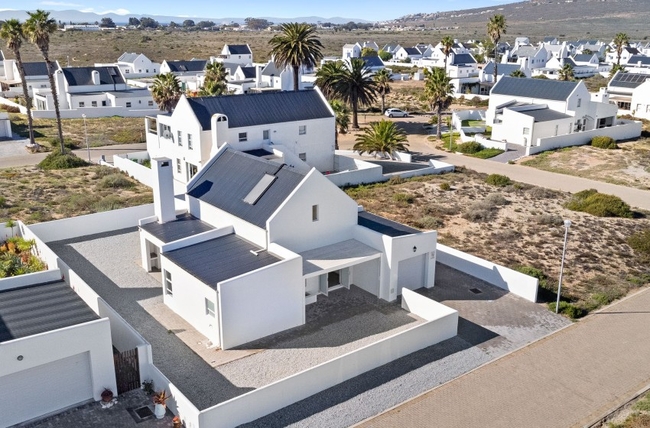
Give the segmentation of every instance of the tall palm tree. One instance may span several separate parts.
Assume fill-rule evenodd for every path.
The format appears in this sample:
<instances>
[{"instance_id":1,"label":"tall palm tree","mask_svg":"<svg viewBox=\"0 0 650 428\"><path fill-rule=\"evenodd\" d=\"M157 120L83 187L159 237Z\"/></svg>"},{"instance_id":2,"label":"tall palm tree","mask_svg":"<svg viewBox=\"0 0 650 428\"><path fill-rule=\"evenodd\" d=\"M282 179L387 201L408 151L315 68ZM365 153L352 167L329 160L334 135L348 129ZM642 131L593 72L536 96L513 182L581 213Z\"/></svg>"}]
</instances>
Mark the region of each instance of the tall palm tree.
<instances>
[{"instance_id":1,"label":"tall palm tree","mask_svg":"<svg viewBox=\"0 0 650 428\"><path fill-rule=\"evenodd\" d=\"M623 49L625 47L629 45L629 36L625 33L617 33L613 40L613 43L617 53L617 61L616 65L620 67L620 61Z\"/></svg>"},{"instance_id":2,"label":"tall palm tree","mask_svg":"<svg viewBox=\"0 0 650 428\"><path fill-rule=\"evenodd\" d=\"M352 149L361 155L366 152L375 155L379 154L391 157L395 151L404 151L408 152L407 146L408 146L406 134L393 122L382 119L380 122L372 122L370 128L365 129L363 134L356 137L356 142Z\"/></svg>"},{"instance_id":3,"label":"tall palm tree","mask_svg":"<svg viewBox=\"0 0 650 428\"><path fill-rule=\"evenodd\" d=\"M5 21L0 28L0 37L6 41L8 49L12 51L15 56L26 104L27 114L30 145L35 145L34 135L33 120L31 112L31 100L25 76L25 72L20 50L23 41L25 37L22 25L18 19L10 19Z\"/></svg>"},{"instance_id":4,"label":"tall palm tree","mask_svg":"<svg viewBox=\"0 0 650 428\"><path fill-rule=\"evenodd\" d=\"M317 74L317 84L319 81L326 86L325 92L349 104L352 110L352 129L358 129L358 110L359 106L366 106L371 104L375 101L377 93L377 85L372 76L372 72L366 65L365 61L360 58L351 58L339 66L326 68L322 67ZM330 72L336 73L332 75L326 73Z\"/></svg>"},{"instance_id":5,"label":"tall palm tree","mask_svg":"<svg viewBox=\"0 0 650 428\"><path fill-rule=\"evenodd\" d=\"M346 134L347 132L350 120L350 111L348 107L345 103L338 99L330 100L330 104L335 114L335 149L338 150L339 149L338 142L338 133Z\"/></svg>"},{"instance_id":6,"label":"tall palm tree","mask_svg":"<svg viewBox=\"0 0 650 428\"><path fill-rule=\"evenodd\" d=\"M514 70L510 75L510 77L521 78L526 78L526 74L520 69L516 69L518 70Z\"/></svg>"},{"instance_id":7,"label":"tall palm tree","mask_svg":"<svg viewBox=\"0 0 650 428\"><path fill-rule=\"evenodd\" d=\"M281 34L276 35L268 42L271 46L271 54L274 58L275 62L282 68L289 66L293 67L294 87L294 91L299 91L299 71L301 66L315 67L323 56L321 52L322 46L319 38L316 34L316 28L308 24L292 23L285 23L280 26Z\"/></svg>"},{"instance_id":8,"label":"tall palm tree","mask_svg":"<svg viewBox=\"0 0 650 428\"><path fill-rule=\"evenodd\" d=\"M49 17L49 13L39 9L34 12L27 12L29 17L23 25L23 30L30 42L36 45L45 61L55 109L58 135L60 142L61 153L65 152L57 88L54 81L54 75L53 64L49 57L50 35L57 31L58 27L57 21Z\"/></svg>"},{"instance_id":9,"label":"tall palm tree","mask_svg":"<svg viewBox=\"0 0 650 428\"><path fill-rule=\"evenodd\" d=\"M442 51L445 56L445 72L447 69L447 64L449 55L453 52L454 39L450 36L445 36L442 40L441 42L442 46Z\"/></svg>"},{"instance_id":10,"label":"tall palm tree","mask_svg":"<svg viewBox=\"0 0 650 428\"><path fill-rule=\"evenodd\" d=\"M454 91L454 86L444 70L439 68L434 68L430 71L425 68L425 86L424 95L429 102L432 110L436 109L438 117L437 124L437 138L440 139L442 135L441 131L442 123L441 111L451 104L451 97Z\"/></svg>"},{"instance_id":11,"label":"tall palm tree","mask_svg":"<svg viewBox=\"0 0 650 428\"><path fill-rule=\"evenodd\" d=\"M179 80L173 73L156 74L151 90L153 99L158 105L160 110L170 113L172 112L181 96L182 92Z\"/></svg>"},{"instance_id":12,"label":"tall palm tree","mask_svg":"<svg viewBox=\"0 0 650 428\"><path fill-rule=\"evenodd\" d=\"M319 87L323 94L329 99L335 99L337 96L335 89L335 84L339 76L345 73L347 69L343 61L330 61L332 62L327 62L320 67L316 73L316 80L315 84Z\"/></svg>"},{"instance_id":13,"label":"tall palm tree","mask_svg":"<svg viewBox=\"0 0 650 428\"><path fill-rule=\"evenodd\" d=\"M207 65L203 86L199 92L200 96L212 96L225 94L227 91L226 77L227 73L222 62L214 62Z\"/></svg>"},{"instance_id":14,"label":"tall palm tree","mask_svg":"<svg viewBox=\"0 0 650 428\"><path fill-rule=\"evenodd\" d=\"M507 26L506 21L504 16L500 14L492 16L489 21L487 25L487 33L491 40L494 44L494 83L496 83L497 77L498 49L498 43L500 39L502 34L506 34Z\"/></svg>"},{"instance_id":15,"label":"tall palm tree","mask_svg":"<svg viewBox=\"0 0 650 428\"><path fill-rule=\"evenodd\" d=\"M384 68L375 73L373 77L377 87L377 91L381 98L381 112L383 113L385 110L385 97L391 90L390 86L391 80L391 73L388 69Z\"/></svg>"},{"instance_id":16,"label":"tall palm tree","mask_svg":"<svg viewBox=\"0 0 650 428\"><path fill-rule=\"evenodd\" d=\"M574 77L574 73L573 68L570 64L566 63L562 67L558 72L558 76L559 80L564 81L568 81L573 79Z\"/></svg>"}]
</instances>

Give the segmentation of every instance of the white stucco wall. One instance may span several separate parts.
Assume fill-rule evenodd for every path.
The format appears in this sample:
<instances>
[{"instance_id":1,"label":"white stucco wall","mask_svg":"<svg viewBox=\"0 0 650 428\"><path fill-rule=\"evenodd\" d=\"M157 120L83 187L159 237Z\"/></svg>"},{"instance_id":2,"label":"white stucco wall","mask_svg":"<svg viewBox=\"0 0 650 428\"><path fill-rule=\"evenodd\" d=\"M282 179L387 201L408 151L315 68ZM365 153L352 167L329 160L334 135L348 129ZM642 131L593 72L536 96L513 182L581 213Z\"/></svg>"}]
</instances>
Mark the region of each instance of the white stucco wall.
<instances>
[{"instance_id":1,"label":"white stucco wall","mask_svg":"<svg viewBox=\"0 0 650 428\"><path fill-rule=\"evenodd\" d=\"M641 118L650 120L650 79L635 89L632 96L631 103L631 107L634 117Z\"/></svg>"}]
</instances>

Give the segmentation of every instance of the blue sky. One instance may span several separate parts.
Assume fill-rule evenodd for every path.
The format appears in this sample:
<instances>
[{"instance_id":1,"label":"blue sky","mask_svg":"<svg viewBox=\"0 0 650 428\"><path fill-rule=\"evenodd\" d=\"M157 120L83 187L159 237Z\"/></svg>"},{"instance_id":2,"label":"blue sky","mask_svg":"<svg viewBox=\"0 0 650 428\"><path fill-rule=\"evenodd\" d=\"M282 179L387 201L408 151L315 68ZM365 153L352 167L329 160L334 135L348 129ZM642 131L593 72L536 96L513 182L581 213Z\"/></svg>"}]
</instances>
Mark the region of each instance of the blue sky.
<instances>
[{"instance_id":1,"label":"blue sky","mask_svg":"<svg viewBox=\"0 0 650 428\"><path fill-rule=\"evenodd\" d=\"M110 12L125 15L138 15L195 16L215 18L238 17L280 17L319 16L327 18L335 16L370 20L385 20L399 17L410 13L443 11L492 6L517 0L414 0L403 2L392 0L357 1L341 0L312 1L284 0L253 0L232 2L208 0L189 0L185 1L171 0L120 0L102 1L80 0L28 0L17 3L21 10L43 9L48 10L76 10L100 13ZM2 2L8 5L11 2Z\"/></svg>"}]
</instances>

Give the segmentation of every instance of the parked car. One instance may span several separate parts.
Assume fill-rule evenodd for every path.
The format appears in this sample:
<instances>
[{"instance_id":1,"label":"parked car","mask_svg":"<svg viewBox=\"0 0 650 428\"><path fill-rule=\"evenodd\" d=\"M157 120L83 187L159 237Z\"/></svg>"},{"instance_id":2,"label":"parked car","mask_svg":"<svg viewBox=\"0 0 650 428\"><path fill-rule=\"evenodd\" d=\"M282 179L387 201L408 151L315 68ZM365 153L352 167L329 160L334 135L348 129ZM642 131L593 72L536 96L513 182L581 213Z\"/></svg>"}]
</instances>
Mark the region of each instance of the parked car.
<instances>
[{"instance_id":1,"label":"parked car","mask_svg":"<svg viewBox=\"0 0 650 428\"><path fill-rule=\"evenodd\" d=\"M385 111L384 115L391 118L394 117L408 117L408 113L399 109L395 108L390 108Z\"/></svg>"}]
</instances>

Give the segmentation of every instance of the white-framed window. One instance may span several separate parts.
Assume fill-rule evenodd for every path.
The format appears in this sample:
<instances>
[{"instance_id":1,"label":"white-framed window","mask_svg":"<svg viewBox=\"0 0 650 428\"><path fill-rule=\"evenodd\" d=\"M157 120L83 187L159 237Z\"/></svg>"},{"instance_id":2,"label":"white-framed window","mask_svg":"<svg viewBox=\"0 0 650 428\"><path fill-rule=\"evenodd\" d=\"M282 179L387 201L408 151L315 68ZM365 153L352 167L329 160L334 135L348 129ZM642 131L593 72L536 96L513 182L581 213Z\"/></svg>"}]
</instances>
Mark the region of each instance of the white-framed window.
<instances>
[{"instance_id":1,"label":"white-framed window","mask_svg":"<svg viewBox=\"0 0 650 428\"><path fill-rule=\"evenodd\" d=\"M126 102L126 107L129 108L131 107L131 102Z\"/></svg>"},{"instance_id":2,"label":"white-framed window","mask_svg":"<svg viewBox=\"0 0 650 428\"><path fill-rule=\"evenodd\" d=\"M155 103L151 100L148 101L148 106L152 107L154 104Z\"/></svg>"},{"instance_id":3,"label":"white-framed window","mask_svg":"<svg viewBox=\"0 0 650 428\"><path fill-rule=\"evenodd\" d=\"M171 128L169 125L164 124L160 124L160 135L166 138L172 139Z\"/></svg>"},{"instance_id":4,"label":"white-framed window","mask_svg":"<svg viewBox=\"0 0 650 428\"><path fill-rule=\"evenodd\" d=\"M238 134L238 138L239 142L243 142L247 141L247 134L246 132L242 132Z\"/></svg>"},{"instance_id":5,"label":"white-framed window","mask_svg":"<svg viewBox=\"0 0 650 428\"><path fill-rule=\"evenodd\" d=\"M263 130L263 140L270 140L270 130Z\"/></svg>"},{"instance_id":6,"label":"white-framed window","mask_svg":"<svg viewBox=\"0 0 650 428\"><path fill-rule=\"evenodd\" d=\"M164 278L165 294L170 295L168 296L173 296L172 277L171 273L170 272L165 270L164 273Z\"/></svg>"},{"instance_id":7,"label":"white-framed window","mask_svg":"<svg viewBox=\"0 0 650 428\"><path fill-rule=\"evenodd\" d=\"M305 135L306 133L306 125L300 125L299 128L299 135Z\"/></svg>"},{"instance_id":8,"label":"white-framed window","mask_svg":"<svg viewBox=\"0 0 650 428\"><path fill-rule=\"evenodd\" d=\"M523 135L529 135L530 133L530 128L526 127L524 127L523 130Z\"/></svg>"},{"instance_id":9,"label":"white-framed window","mask_svg":"<svg viewBox=\"0 0 650 428\"><path fill-rule=\"evenodd\" d=\"M319 220L319 206L317 205L313 205L312 208L312 221L315 222Z\"/></svg>"},{"instance_id":10,"label":"white-framed window","mask_svg":"<svg viewBox=\"0 0 650 428\"><path fill-rule=\"evenodd\" d=\"M128 69L123 70L125 71L125 74L129 74L130 72L130 70Z\"/></svg>"},{"instance_id":11,"label":"white-framed window","mask_svg":"<svg viewBox=\"0 0 650 428\"><path fill-rule=\"evenodd\" d=\"M188 133L187 136L188 149L192 150L193 149L192 138L192 134Z\"/></svg>"},{"instance_id":12,"label":"white-framed window","mask_svg":"<svg viewBox=\"0 0 650 428\"><path fill-rule=\"evenodd\" d=\"M85 107L85 102L79 102L79 107Z\"/></svg>"},{"instance_id":13,"label":"white-framed window","mask_svg":"<svg viewBox=\"0 0 650 428\"><path fill-rule=\"evenodd\" d=\"M299 153L299 159L306 162L307 161L307 157L306 153Z\"/></svg>"},{"instance_id":14,"label":"white-framed window","mask_svg":"<svg viewBox=\"0 0 650 428\"><path fill-rule=\"evenodd\" d=\"M177 158L176 161L176 165L177 173L179 173L179 175L182 171L182 168L181 159Z\"/></svg>"},{"instance_id":15,"label":"white-framed window","mask_svg":"<svg viewBox=\"0 0 650 428\"><path fill-rule=\"evenodd\" d=\"M178 146L182 147L182 131L177 131L178 145Z\"/></svg>"},{"instance_id":16,"label":"white-framed window","mask_svg":"<svg viewBox=\"0 0 650 428\"><path fill-rule=\"evenodd\" d=\"M91 104L92 107L97 107L97 101L92 101Z\"/></svg>"},{"instance_id":17,"label":"white-framed window","mask_svg":"<svg viewBox=\"0 0 650 428\"><path fill-rule=\"evenodd\" d=\"M213 318L216 317L215 312L215 303L210 300L206 298L205 299L205 311L206 315L213 317Z\"/></svg>"}]
</instances>

